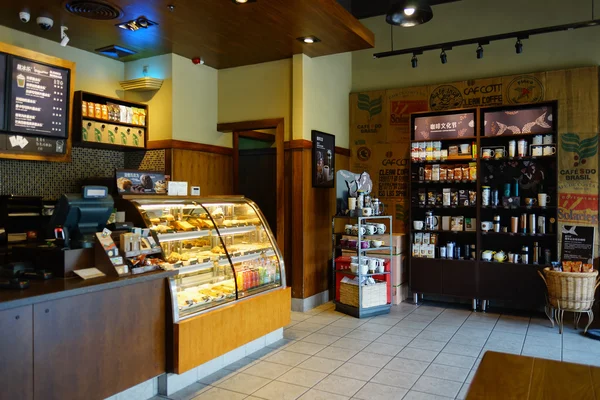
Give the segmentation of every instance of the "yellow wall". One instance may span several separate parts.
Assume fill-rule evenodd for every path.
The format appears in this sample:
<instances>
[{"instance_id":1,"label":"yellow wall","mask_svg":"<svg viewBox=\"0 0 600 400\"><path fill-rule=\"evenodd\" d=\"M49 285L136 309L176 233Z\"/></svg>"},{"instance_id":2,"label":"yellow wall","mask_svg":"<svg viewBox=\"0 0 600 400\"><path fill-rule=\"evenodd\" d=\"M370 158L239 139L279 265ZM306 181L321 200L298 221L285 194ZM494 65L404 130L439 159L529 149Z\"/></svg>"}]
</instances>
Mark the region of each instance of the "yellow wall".
<instances>
[{"instance_id":1,"label":"yellow wall","mask_svg":"<svg viewBox=\"0 0 600 400\"><path fill-rule=\"evenodd\" d=\"M148 77L164 79L163 84L159 91L137 92L126 92L125 96L126 100L147 103L149 107L149 135L148 140L158 140L171 139L173 130L172 105L173 101L172 58L172 54L158 56L125 63L125 79L136 79L144 76L143 71L144 66L148 67Z\"/></svg>"},{"instance_id":2,"label":"yellow wall","mask_svg":"<svg viewBox=\"0 0 600 400\"><path fill-rule=\"evenodd\" d=\"M364 25L376 34L376 49L353 52L353 76L352 91L358 91L395 88L514 74L522 72L545 71L580 66L600 64L600 27L533 36L523 41L524 51L519 55L515 54L515 40L510 39L496 42L484 47L484 59L476 59L476 45L459 47L447 52L448 64L442 65L439 58L439 51L431 51L419 56L419 66L413 70L410 63L411 55L396 56L383 59L373 59L372 53L391 50L389 26L382 16L360 20ZM591 19L591 4L589 0L572 0L566 3L561 0L461 0L463 1L434 6L434 18L426 24L412 28L394 27L394 48L399 49L463 39L562 24ZM600 9L600 0L595 0L596 10Z\"/></svg>"},{"instance_id":3,"label":"yellow wall","mask_svg":"<svg viewBox=\"0 0 600 400\"><path fill-rule=\"evenodd\" d=\"M76 76L74 89L87 91L113 97L122 97L123 95L118 82L123 79L124 73L124 63L115 60L71 47L62 47L59 43L15 30L0 25L0 41L6 43L75 62L76 64Z\"/></svg>"},{"instance_id":4,"label":"yellow wall","mask_svg":"<svg viewBox=\"0 0 600 400\"><path fill-rule=\"evenodd\" d=\"M228 69L218 70L218 122L236 122L250 120L255 120L284 117L285 121L285 140L290 140L292 136L292 59L287 59L278 61Z\"/></svg>"}]
</instances>

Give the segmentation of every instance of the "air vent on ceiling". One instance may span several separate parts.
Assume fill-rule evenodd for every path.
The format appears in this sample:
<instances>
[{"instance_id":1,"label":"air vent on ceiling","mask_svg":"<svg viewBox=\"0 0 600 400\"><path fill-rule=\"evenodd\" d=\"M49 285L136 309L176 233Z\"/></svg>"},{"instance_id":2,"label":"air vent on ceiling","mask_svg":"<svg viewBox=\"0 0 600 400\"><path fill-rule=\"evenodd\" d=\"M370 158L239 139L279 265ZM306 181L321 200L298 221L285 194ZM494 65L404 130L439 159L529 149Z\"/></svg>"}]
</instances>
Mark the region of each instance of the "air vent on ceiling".
<instances>
[{"instance_id":1,"label":"air vent on ceiling","mask_svg":"<svg viewBox=\"0 0 600 400\"><path fill-rule=\"evenodd\" d=\"M120 18L123 14L121 10L116 6L106 2L97 0L73 0L67 2L65 5L66 10L75 15L91 19L100 20L111 20Z\"/></svg>"},{"instance_id":2,"label":"air vent on ceiling","mask_svg":"<svg viewBox=\"0 0 600 400\"><path fill-rule=\"evenodd\" d=\"M135 54L137 53L132 50L124 48L120 46L114 45L105 47L94 50L98 53L114 58L120 58Z\"/></svg>"}]
</instances>

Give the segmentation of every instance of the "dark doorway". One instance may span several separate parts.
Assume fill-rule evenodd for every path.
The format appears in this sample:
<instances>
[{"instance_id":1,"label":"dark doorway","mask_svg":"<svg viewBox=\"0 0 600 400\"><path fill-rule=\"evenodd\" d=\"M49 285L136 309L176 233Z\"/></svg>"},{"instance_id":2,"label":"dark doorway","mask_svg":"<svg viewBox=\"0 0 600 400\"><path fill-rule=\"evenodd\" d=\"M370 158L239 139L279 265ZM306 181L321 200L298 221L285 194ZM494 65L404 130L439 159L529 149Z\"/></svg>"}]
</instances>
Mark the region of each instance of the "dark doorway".
<instances>
[{"instance_id":1,"label":"dark doorway","mask_svg":"<svg viewBox=\"0 0 600 400\"><path fill-rule=\"evenodd\" d=\"M264 135L258 135L254 132L235 132L239 134L237 150L239 158L237 176L237 186L235 181L233 188L237 188L236 192L254 201L262 211L273 233L277 233L277 194L276 187L277 165L275 142L275 134L268 131L260 132Z\"/></svg>"}]
</instances>

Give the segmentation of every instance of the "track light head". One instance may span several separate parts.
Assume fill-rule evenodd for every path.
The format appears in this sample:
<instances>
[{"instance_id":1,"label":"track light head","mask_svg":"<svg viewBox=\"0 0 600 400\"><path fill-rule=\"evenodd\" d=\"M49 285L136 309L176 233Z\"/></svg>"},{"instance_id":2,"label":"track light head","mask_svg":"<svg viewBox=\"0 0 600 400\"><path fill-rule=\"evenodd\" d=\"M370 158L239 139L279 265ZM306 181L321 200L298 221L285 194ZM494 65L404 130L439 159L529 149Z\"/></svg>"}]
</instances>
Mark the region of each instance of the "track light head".
<instances>
[{"instance_id":1,"label":"track light head","mask_svg":"<svg viewBox=\"0 0 600 400\"><path fill-rule=\"evenodd\" d=\"M413 56L411 60L412 69L413 68L417 68L418 64L418 59L416 55L417 54L413 54Z\"/></svg>"},{"instance_id":2,"label":"track light head","mask_svg":"<svg viewBox=\"0 0 600 400\"><path fill-rule=\"evenodd\" d=\"M442 50L440 55L440 59L442 64L446 64L447 62L447 56L445 52L445 50Z\"/></svg>"},{"instance_id":3,"label":"track light head","mask_svg":"<svg viewBox=\"0 0 600 400\"><path fill-rule=\"evenodd\" d=\"M520 39L518 39L515 45L516 53L517 54L521 54L523 51L523 45Z\"/></svg>"},{"instance_id":4,"label":"track light head","mask_svg":"<svg viewBox=\"0 0 600 400\"><path fill-rule=\"evenodd\" d=\"M484 50L481 44L480 43L476 51L477 60L478 59L482 59L484 54Z\"/></svg>"}]
</instances>

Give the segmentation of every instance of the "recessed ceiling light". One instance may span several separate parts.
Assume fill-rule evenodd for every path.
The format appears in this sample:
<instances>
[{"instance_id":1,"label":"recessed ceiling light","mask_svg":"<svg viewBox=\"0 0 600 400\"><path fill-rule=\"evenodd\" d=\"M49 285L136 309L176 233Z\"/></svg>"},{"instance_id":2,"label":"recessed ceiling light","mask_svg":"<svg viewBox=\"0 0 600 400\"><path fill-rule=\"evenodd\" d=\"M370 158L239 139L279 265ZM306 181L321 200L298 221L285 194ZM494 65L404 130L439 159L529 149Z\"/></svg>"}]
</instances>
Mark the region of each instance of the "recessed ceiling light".
<instances>
[{"instance_id":1,"label":"recessed ceiling light","mask_svg":"<svg viewBox=\"0 0 600 400\"><path fill-rule=\"evenodd\" d=\"M414 14L416 10L415 9L414 7L408 7L404 9L404 14L408 16L410 16Z\"/></svg>"},{"instance_id":2,"label":"recessed ceiling light","mask_svg":"<svg viewBox=\"0 0 600 400\"><path fill-rule=\"evenodd\" d=\"M307 36L303 37L300 37L296 39L306 44L311 44L319 42L321 40L314 36Z\"/></svg>"},{"instance_id":3,"label":"recessed ceiling light","mask_svg":"<svg viewBox=\"0 0 600 400\"><path fill-rule=\"evenodd\" d=\"M256 0L231 0L235 3L238 4L243 4L256 2Z\"/></svg>"}]
</instances>

